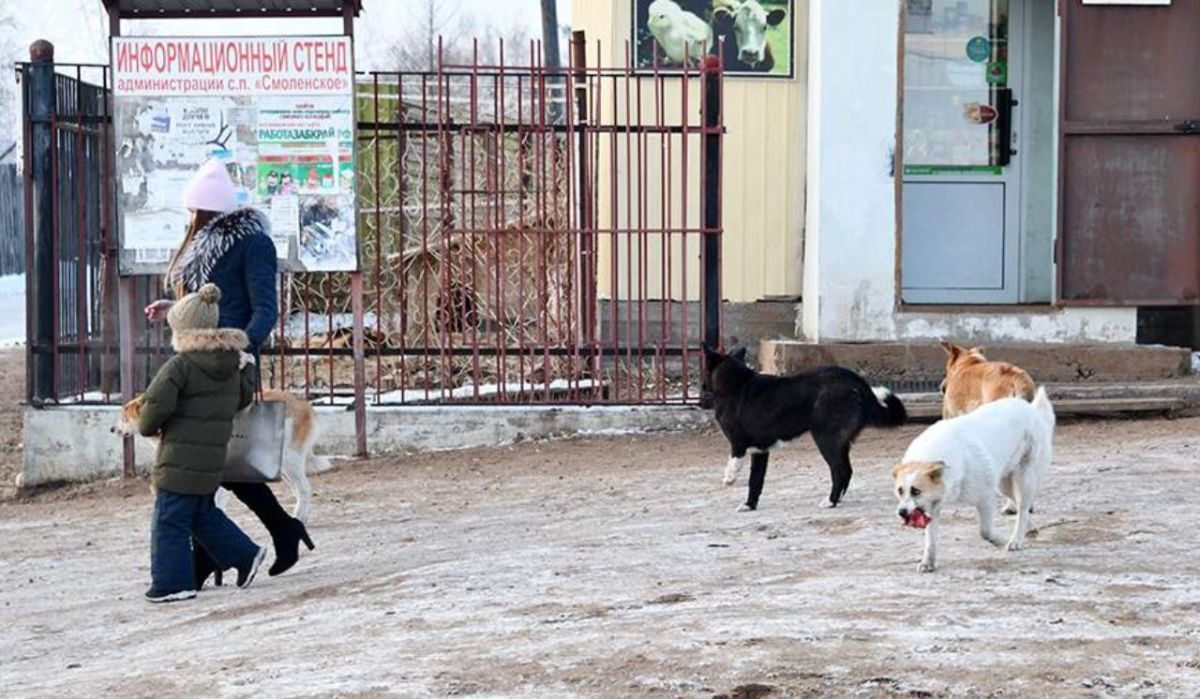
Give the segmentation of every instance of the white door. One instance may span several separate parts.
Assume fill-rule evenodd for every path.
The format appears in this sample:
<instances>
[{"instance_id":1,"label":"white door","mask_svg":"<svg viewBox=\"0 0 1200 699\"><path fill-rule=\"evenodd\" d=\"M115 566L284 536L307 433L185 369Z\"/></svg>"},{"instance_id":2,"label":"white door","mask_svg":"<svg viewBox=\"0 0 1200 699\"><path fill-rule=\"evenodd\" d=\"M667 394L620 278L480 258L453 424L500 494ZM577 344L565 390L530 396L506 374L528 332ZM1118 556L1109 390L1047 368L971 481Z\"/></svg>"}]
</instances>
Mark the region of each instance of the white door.
<instances>
[{"instance_id":1,"label":"white door","mask_svg":"<svg viewBox=\"0 0 1200 699\"><path fill-rule=\"evenodd\" d=\"M1014 109L1018 104L1021 76L1019 33L1009 29L1021 27L1021 0L908 0L904 48L902 246L902 298L905 303L1006 304L1018 302L1020 238L1020 161Z\"/></svg>"}]
</instances>

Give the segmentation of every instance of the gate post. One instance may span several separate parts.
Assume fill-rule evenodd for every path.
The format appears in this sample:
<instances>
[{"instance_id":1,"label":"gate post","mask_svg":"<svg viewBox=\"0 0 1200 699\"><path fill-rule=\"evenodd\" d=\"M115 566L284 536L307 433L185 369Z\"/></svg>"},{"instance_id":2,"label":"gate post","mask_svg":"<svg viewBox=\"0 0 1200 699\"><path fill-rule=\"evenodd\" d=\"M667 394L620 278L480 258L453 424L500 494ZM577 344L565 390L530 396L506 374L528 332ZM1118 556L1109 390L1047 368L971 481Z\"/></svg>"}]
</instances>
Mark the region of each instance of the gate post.
<instances>
[{"instance_id":1,"label":"gate post","mask_svg":"<svg viewBox=\"0 0 1200 699\"><path fill-rule=\"evenodd\" d=\"M32 191L32 207L29 213L32 223L31 240L33 269L29 270L30 280L28 287L33 297L29 307L33 313L28 323L33 335L29 339L32 364L29 398L36 403L56 396L54 357L48 350L54 342L56 329L52 325L57 289L53 288L54 270L54 226L53 139L53 121L56 105L55 92L54 47L49 41L37 40L29 46L31 64L27 72L26 111L30 124L30 172L25 173Z\"/></svg>"},{"instance_id":2,"label":"gate post","mask_svg":"<svg viewBox=\"0 0 1200 699\"><path fill-rule=\"evenodd\" d=\"M703 257L703 304L704 344L715 349L720 345L721 287L721 194L722 153L721 142L723 129L722 112L722 71L719 57L712 56L705 58L702 74L704 135L703 140L703 166L701 188L704 199L702 229L704 238Z\"/></svg>"},{"instance_id":3,"label":"gate post","mask_svg":"<svg viewBox=\"0 0 1200 699\"><path fill-rule=\"evenodd\" d=\"M586 67L586 37L583 30L575 30L572 34L572 60L576 106L575 124L578 134L578 185L580 244L580 320L589 357L589 368L595 367L596 299L596 276L594 203L592 199L591 175L592 165L588 150L588 75Z\"/></svg>"}]
</instances>

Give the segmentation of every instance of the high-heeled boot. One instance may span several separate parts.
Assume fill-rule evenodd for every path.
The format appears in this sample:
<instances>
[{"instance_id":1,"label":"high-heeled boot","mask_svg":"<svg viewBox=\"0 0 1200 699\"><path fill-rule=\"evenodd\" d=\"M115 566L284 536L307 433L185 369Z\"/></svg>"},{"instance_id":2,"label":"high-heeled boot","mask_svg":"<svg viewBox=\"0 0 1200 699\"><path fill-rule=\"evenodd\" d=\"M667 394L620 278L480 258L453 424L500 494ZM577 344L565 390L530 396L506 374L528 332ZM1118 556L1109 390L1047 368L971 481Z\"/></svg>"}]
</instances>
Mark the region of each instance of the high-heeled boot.
<instances>
[{"instance_id":1,"label":"high-heeled boot","mask_svg":"<svg viewBox=\"0 0 1200 699\"><path fill-rule=\"evenodd\" d=\"M272 537L275 550L275 558L268 572L270 576L275 576L287 571L299 560L299 546L302 541L311 552L315 547L303 523L297 519L291 518L284 530L278 534L272 532Z\"/></svg>"},{"instance_id":2,"label":"high-heeled boot","mask_svg":"<svg viewBox=\"0 0 1200 699\"><path fill-rule=\"evenodd\" d=\"M315 547L303 523L289 515L283 508L267 484L257 483L231 483L222 485L228 489L260 519L271 537L275 552L275 559L269 571L272 576L279 575L294 566L299 557L299 546L302 540L310 551Z\"/></svg>"}]
</instances>

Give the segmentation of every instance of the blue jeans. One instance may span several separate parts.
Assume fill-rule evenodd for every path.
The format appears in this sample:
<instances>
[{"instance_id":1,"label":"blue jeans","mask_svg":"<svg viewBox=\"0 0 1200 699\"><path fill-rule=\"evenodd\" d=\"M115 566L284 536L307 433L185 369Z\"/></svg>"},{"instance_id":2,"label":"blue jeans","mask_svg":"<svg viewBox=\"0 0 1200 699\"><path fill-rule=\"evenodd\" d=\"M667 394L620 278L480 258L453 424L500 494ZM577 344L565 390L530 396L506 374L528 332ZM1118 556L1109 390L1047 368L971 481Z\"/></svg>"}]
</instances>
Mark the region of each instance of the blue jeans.
<instances>
[{"instance_id":1,"label":"blue jeans","mask_svg":"<svg viewBox=\"0 0 1200 699\"><path fill-rule=\"evenodd\" d=\"M248 561L259 549L214 503L213 495L184 495L161 490L157 492L151 530L151 564L152 588L162 592L174 592L195 589L196 585L191 543L194 539L222 569L233 567Z\"/></svg>"}]
</instances>

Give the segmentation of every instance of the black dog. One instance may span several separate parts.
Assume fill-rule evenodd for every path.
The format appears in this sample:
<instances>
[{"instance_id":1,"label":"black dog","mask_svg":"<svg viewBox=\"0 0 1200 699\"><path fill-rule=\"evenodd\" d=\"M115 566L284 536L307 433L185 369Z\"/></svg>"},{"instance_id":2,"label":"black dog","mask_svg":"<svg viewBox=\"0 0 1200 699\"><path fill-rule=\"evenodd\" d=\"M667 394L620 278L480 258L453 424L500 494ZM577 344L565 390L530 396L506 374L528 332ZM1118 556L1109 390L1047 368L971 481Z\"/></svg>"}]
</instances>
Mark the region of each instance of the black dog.
<instances>
[{"instance_id":1,"label":"black dog","mask_svg":"<svg viewBox=\"0 0 1200 699\"><path fill-rule=\"evenodd\" d=\"M716 419L731 446L731 458L725 472L725 484L733 484L742 458L749 452L752 458L748 497L740 511L755 510L764 484L770 450L811 431L814 441L830 469L832 485L825 507L835 507L848 488L852 475L849 453L851 444L865 426L894 427L905 423L907 413L901 401L886 388L873 388L856 372L836 366L809 369L791 376L778 376L759 374L744 364L745 348L738 348L728 355L705 348L705 379L700 402L702 409L714 408Z\"/></svg>"}]
</instances>

